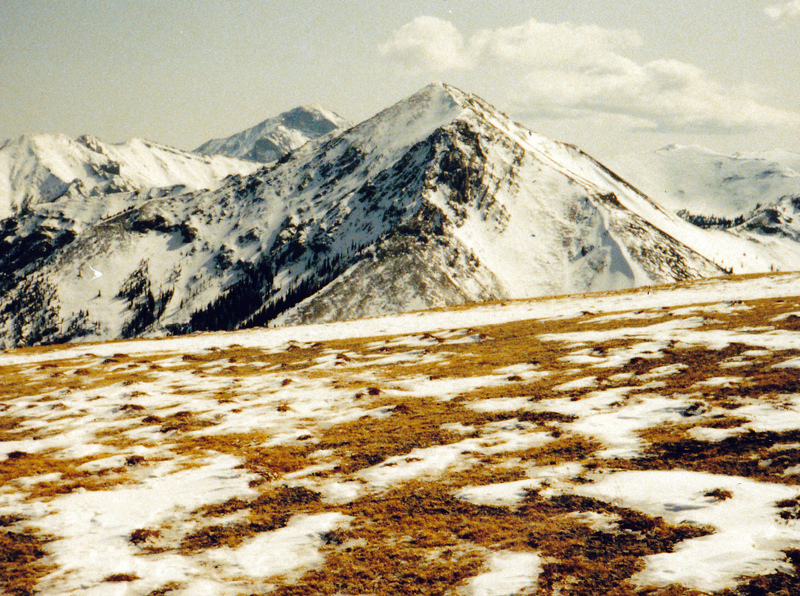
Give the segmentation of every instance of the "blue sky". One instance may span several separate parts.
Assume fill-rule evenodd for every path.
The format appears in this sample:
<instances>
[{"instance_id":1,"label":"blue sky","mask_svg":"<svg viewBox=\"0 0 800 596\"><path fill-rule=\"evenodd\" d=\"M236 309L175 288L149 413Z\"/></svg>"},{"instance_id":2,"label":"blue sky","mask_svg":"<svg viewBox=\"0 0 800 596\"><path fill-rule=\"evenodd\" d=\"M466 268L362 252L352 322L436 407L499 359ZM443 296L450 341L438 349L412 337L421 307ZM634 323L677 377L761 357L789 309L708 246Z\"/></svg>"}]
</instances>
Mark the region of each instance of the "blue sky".
<instances>
[{"instance_id":1,"label":"blue sky","mask_svg":"<svg viewBox=\"0 0 800 596\"><path fill-rule=\"evenodd\" d=\"M540 133L575 144L598 157L678 143L696 143L725 152L783 148L800 153L800 1L758 0L613 0L528 1L521 3L457 0L375 2L348 0L249 1L45 0L36 1L4 0L0 5L0 139L36 132L88 133L113 142L139 136L190 150L211 137L227 136L296 105L318 103L353 121L360 121L436 79L476 93Z\"/></svg>"}]
</instances>

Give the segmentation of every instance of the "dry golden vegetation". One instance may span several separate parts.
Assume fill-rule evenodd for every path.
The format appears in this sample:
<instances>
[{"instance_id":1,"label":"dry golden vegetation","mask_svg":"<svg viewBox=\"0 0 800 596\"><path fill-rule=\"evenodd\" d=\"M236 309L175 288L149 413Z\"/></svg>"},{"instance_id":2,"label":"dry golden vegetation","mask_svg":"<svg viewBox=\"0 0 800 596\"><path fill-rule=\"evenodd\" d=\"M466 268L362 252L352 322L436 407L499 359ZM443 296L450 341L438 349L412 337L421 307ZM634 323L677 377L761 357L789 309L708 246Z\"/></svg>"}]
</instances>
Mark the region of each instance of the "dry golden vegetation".
<instances>
[{"instance_id":1,"label":"dry golden vegetation","mask_svg":"<svg viewBox=\"0 0 800 596\"><path fill-rule=\"evenodd\" d=\"M746 478L790 487L800 484L800 424L765 429L761 415L798 417L798 370L779 366L800 355L800 299L791 298L642 308L611 314L587 310L578 317L534 318L491 325L390 337L380 336L258 348L233 345L170 351L170 341L158 342L159 350L112 353L102 346L36 348L17 351L18 361L0 366L0 447L0 514L0 587L8 594L57 593L72 581L59 570L50 535L38 528L34 504L58 508L64 496L141 487L151 478L202 468L219 455L235 457L243 488L237 496L209 501L131 530L123 547L145 562L171 555L213 568L209 554L234 551L305 516L339 513L349 521L319 535L320 562L293 573L245 579L234 571L208 571L235 593L306 594L454 594L487 569L491 552L536 552L542 561L537 581L523 593L540 594L689 596L700 592L680 583L644 586L633 580L652 555L672 552L683 542L715 533L712 525L676 524L619 504L579 495L579 488L618 471L677 469ZM745 579L724 594L800 594L799 550L787 549L785 566L771 574ZM614 416L659 399L672 400L650 420L644 418L619 440L592 430L591 416ZM154 585L141 571L123 568L96 579L99 583L128 585L130 594L191 593L188 579ZM520 482L517 502L482 504L461 495L463 490ZM776 514L787 524L800 519L798 498L776 502ZM708 502L723 503L735 498L733 491L719 487L703 493ZM610 456L604 451L624 448L627 456Z\"/></svg>"}]
</instances>

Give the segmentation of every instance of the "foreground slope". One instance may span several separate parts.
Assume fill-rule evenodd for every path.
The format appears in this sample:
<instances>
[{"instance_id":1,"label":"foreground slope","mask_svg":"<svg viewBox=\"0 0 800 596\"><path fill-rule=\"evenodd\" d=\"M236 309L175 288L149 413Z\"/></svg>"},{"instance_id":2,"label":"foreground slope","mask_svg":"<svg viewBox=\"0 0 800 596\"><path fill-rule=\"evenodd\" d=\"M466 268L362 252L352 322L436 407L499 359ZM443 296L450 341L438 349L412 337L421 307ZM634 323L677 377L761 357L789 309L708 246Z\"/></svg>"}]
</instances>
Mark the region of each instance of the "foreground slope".
<instances>
[{"instance_id":1,"label":"foreground slope","mask_svg":"<svg viewBox=\"0 0 800 596\"><path fill-rule=\"evenodd\" d=\"M324 143L307 145L248 176L231 177L217 190L155 197L94 225L47 257L5 278L8 290L0 301L0 327L4 346L236 328L273 323L327 321L482 300L613 289L719 275L724 270L686 244L702 231L660 208L578 149L548 140L516 124L481 99L442 84L434 84Z\"/></svg>"},{"instance_id":2,"label":"foreground slope","mask_svg":"<svg viewBox=\"0 0 800 596\"><path fill-rule=\"evenodd\" d=\"M800 403L796 380L800 359L800 273L715 279L624 292L498 303L333 324L134 341L24 349L0 354L0 587L8 593L176 594L520 594L791 594L799 591Z\"/></svg>"}]
</instances>

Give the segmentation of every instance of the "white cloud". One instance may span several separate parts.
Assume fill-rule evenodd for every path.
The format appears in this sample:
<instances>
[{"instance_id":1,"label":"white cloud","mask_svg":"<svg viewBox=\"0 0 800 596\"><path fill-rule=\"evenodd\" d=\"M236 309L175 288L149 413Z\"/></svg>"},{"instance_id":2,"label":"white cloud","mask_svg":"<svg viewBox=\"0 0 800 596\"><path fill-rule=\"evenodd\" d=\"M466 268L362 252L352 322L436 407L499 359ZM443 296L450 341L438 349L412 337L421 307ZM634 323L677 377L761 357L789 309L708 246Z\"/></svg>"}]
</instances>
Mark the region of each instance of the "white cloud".
<instances>
[{"instance_id":1,"label":"white cloud","mask_svg":"<svg viewBox=\"0 0 800 596\"><path fill-rule=\"evenodd\" d=\"M453 24L444 20L429 16L422 16L401 27L395 34L392 40L380 47L380 52L384 55L392 56L408 67L420 65L431 71L441 71L468 69L474 65L465 45L463 37Z\"/></svg>"},{"instance_id":2,"label":"white cloud","mask_svg":"<svg viewBox=\"0 0 800 596\"><path fill-rule=\"evenodd\" d=\"M567 23L553 24L532 20L514 27L480 31L467 40L451 22L431 17L420 17L398 30L391 42L381 48L382 54L398 59L419 72L475 71L495 88L515 88L514 97L505 98L515 112L541 117L574 118L600 115L620 117L623 121L636 122L638 128L694 132L735 132L767 126L800 127L800 114L784 111L760 102L755 88L726 86L714 81L700 68L680 60L664 59L640 63L625 55L623 51L642 45L642 40L636 31ZM800 0L791 4L800 6Z\"/></svg>"},{"instance_id":3,"label":"white cloud","mask_svg":"<svg viewBox=\"0 0 800 596\"><path fill-rule=\"evenodd\" d=\"M800 0L795 0L793 1L769 6L764 9L766 13L772 20L779 21L785 24L791 22L800 21Z\"/></svg>"},{"instance_id":4,"label":"white cloud","mask_svg":"<svg viewBox=\"0 0 800 596\"><path fill-rule=\"evenodd\" d=\"M611 72L628 68L630 61L618 54L616 50L642 45L641 37L633 30L613 30L590 25L574 25L569 23L551 24L531 20L521 25L505 29L481 31L469 41L473 53L486 54L503 61L538 68L569 67L573 69L605 70Z\"/></svg>"}]
</instances>

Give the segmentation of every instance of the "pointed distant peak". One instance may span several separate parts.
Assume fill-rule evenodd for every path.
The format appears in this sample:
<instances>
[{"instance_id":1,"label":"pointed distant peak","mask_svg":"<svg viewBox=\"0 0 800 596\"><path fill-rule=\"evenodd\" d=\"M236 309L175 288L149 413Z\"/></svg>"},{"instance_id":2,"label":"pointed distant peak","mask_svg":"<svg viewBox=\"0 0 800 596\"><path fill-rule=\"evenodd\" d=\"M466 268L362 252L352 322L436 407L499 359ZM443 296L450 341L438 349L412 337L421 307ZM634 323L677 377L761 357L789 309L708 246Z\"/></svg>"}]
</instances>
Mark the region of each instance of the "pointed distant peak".
<instances>
[{"instance_id":1,"label":"pointed distant peak","mask_svg":"<svg viewBox=\"0 0 800 596\"><path fill-rule=\"evenodd\" d=\"M445 107L454 107L458 105L464 106L463 102L469 97L466 93L454 87L443 82L433 82L420 90L408 99L416 102L428 102L432 105L439 105Z\"/></svg>"},{"instance_id":2,"label":"pointed distant peak","mask_svg":"<svg viewBox=\"0 0 800 596\"><path fill-rule=\"evenodd\" d=\"M331 119L344 119L334 112L317 103L312 103L295 107L279 115L279 118L300 114L309 114Z\"/></svg>"},{"instance_id":3,"label":"pointed distant peak","mask_svg":"<svg viewBox=\"0 0 800 596\"><path fill-rule=\"evenodd\" d=\"M456 88L441 82L434 82L424 87L412 95L401 100L375 117L379 119L397 119L415 121L419 120L426 121L432 118L438 121L442 124L455 118L467 105L468 95Z\"/></svg>"},{"instance_id":4,"label":"pointed distant peak","mask_svg":"<svg viewBox=\"0 0 800 596\"><path fill-rule=\"evenodd\" d=\"M429 137L434 131L455 121L468 109L470 96L451 86L441 83L432 83L387 108L343 134L366 150L389 154L413 145Z\"/></svg>"},{"instance_id":5,"label":"pointed distant peak","mask_svg":"<svg viewBox=\"0 0 800 596\"><path fill-rule=\"evenodd\" d=\"M274 119L267 120L264 124L273 123L278 123L288 128L306 133L314 137L329 133L334 130L349 127L349 122L337 114L317 104L310 104L296 107L280 114Z\"/></svg>"},{"instance_id":6,"label":"pointed distant peak","mask_svg":"<svg viewBox=\"0 0 800 596\"><path fill-rule=\"evenodd\" d=\"M195 152L205 154L217 154L264 163L275 161L309 141L350 128L351 124L339 115L316 104L295 107L252 127L225 138L213 139L198 147Z\"/></svg>"}]
</instances>

